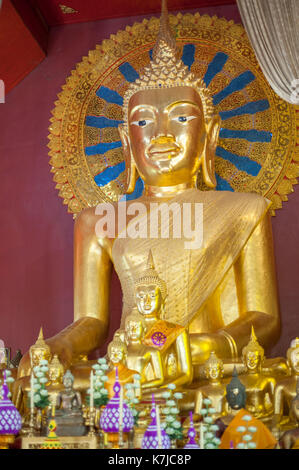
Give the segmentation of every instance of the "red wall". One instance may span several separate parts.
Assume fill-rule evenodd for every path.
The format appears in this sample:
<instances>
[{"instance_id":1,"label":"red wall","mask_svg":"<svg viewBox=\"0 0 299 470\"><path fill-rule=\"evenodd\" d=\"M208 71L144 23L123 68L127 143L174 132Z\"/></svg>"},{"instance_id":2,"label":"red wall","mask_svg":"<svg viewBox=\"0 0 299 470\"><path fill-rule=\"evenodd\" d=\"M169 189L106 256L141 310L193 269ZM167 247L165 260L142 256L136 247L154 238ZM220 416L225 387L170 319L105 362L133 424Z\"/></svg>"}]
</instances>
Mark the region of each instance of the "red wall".
<instances>
[{"instance_id":1,"label":"red wall","mask_svg":"<svg viewBox=\"0 0 299 470\"><path fill-rule=\"evenodd\" d=\"M55 27L50 30L48 56L36 69L8 94L5 104L0 104L0 215L1 219L0 234L0 337L14 350L20 347L24 352L35 341L40 325L44 327L45 337L53 335L71 322L73 317L73 283L72 279L73 239L73 221L55 190L48 162L47 139L50 113L57 94L73 67L91 49L105 38L141 18L140 17L108 20ZM299 334L299 318L297 314L299 307L299 255L298 244L299 222L299 190L297 190L273 220L279 287L283 324L282 338L275 349L275 354L283 354L291 339ZM111 301L111 331L118 326L121 309L121 293L118 280L114 274ZM240 21L236 5L204 9L199 11Z\"/></svg>"}]
</instances>

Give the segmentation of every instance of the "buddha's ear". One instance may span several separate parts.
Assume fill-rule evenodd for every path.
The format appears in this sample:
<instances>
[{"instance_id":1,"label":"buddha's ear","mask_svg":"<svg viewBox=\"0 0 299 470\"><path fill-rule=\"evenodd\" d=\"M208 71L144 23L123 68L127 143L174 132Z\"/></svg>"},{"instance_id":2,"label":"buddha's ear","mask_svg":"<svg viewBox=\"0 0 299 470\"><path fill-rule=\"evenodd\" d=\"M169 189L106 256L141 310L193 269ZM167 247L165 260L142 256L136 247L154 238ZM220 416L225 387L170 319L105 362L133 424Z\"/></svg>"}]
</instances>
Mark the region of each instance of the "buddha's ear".
<instances>
[{"instance_id":1,"label":"buddha's ear","mask_svg":"<svg viewBox=\"0 0 299 470\"><path fill-rule=\"evenodd\" d=\"M128 194L132 193L134 190L137 178L137 171L133 156L132 155L129 136L127 130L122 123L118 128L123 149L124 156L125 160L126 184L126 189L125 193Z\"/></svg>"},{"instance_id":2,"label":"buddha's ear","mask_svg":"<svg viewBox=\"0 0 299 470\"><path fill-rule=\"evenodd\" d=\"M206 140L205 151L203 157L202 164L202 168L203 178L205 183L208 187L215 188L217 184L215 173L215 153L221 124L221 120L219 115L214 115L208 124L206 124Z\"/></svg>"}]
</instances>

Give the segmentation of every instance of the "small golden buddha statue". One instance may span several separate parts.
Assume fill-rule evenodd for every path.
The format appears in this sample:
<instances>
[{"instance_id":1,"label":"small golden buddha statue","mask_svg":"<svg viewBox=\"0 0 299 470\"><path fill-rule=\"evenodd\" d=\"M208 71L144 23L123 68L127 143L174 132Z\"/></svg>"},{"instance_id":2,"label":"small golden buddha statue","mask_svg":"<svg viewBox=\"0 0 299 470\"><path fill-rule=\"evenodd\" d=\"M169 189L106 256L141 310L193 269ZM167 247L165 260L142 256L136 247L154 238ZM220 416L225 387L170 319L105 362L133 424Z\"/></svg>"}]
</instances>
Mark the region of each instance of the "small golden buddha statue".
<instances>
[{"instance_id":1,"label":"small golden buddha statue","mask_svg":"<svg viewBox=\"0 0 299 470\"><path fill-rule=\"evenodd\" d=\"M131 370L126 366L127 348L126 344L124 343L118 338L109 343L108 348L108 358L110 362L110 366L113 368L107 374L109 380L105 383L105 387L108 391L109 398L112 398L114 394L113 387L115 383L116 375L116 367L118 370L119 383L123 386L128 383L134 383L134 375L138 373L136 370Z\"/></svg>"},{"instance_id":2,"label":"small golden buddha statue","mask_svg":"<svg viewBox=\"0 0 299 470\"><path fill-rule=\"evenodd\" d=\"M274 391L276 383L275 378L264 374L262 371L262 365L264 361L264 350L257 340L253 326L252 328L250 342L242 349L242 359L246 369L246 373L242 377L242 382L246 389L247 400L246 401L246 409L256 418L263 420L270 417L273 413L273 407Z\"/></svg>"},{"instance_id":3,"label":"small golden buddha statue","mask_svg":"<svg viewBox=\"0 0 299 470\"><path fill-rule=\"evenodd\" d=\"M185 328L179 325L164 320L164 306L167 293L166 284L159 276L155 269L151 249L148 256L146 271L135 281L135 300L139 313L144 319L144 324L146 331L141 343L148 348L148 352L152 354L153 350L160 353L155 357L156 367L156 372L159 371L158 377L155 377L158 385L172 383L179 387L191 383L193 374L189 336ZM169 360L172 361L172 369L169 368ZM143 383L143 388L147 388L150 386ZM155 382L151 381L151 389ZM172 360L174 355L176 361Z\"/></svg>"},{"instance_id":4,"label":"small golden buddha statue","mask_svg":"<svg viewBox=\"0 0 299 470\"><path fill-rule=\"evenodd\" d=\"M63 383L64 369L57 355L55 354L49 365L49 370L48 374L49 378L49 383L47 384L47 388L50 398L50 406L56 405L58 396L63 389L64 388Z\"/></svg>"},{"instance_id":5,"label":"small golden buddha statue","mask_svg":"<svg viewBox=\"0 0 299 470\"><path fill-rule=\"evenodd\" d=\"M287 351L287 364L288 362L290 376L289 376L278 382L275 389L274 398L274 424L282 426L289 421L289 415L291 404L292 399L296 396L296 390L297 382L299 375L299 338L297 338L292 341L288 350Z\"/></svg>"},{"instance_id":6,"label":"small golden buddha statue","mask_svg":"<svg viewBox=\"0 0 299 470\"><path fill-rule=\"evenodd\" d=\"M34 367L39 365L40 361L43 359L47 360L49 362L51 358L51 350L50 348L45 341L43 335L43 330L41 326L38 338L35 344L30 347L29 351L31 363L31 367L34 368Z\"/></svg>"},{"instance_id":7,"label":"small golden buddha statue","mask_svg":"<svg viewBox=\"0 0 299 470\"><path fill-rule=\"evenodd\" d=\"M127 345L127 350L126 363L129 368L137 371L141 377L141 385L142 389L156 388L164 383L164 374L161 354L159 350L143 344L142 340L146 329L146 322L143 316L137 311L127 316L125 322L125 326Z\"/></svg>"},{"instance_id":8,"label":"small golden buddha statue","mask_svg":"<svg viewBox=\"0 0 299 470\"><path fill-rule=\"evenodd\" d=\"M122 329L126 317L135 306L134 283L142 271L149 249L154 254L157 272L167 285L168 292L162 320L189 330L193 364L203 364L214 350L220 358L237 359L249 339L253 324L263 347L271 347L278 338L280 329L270 218L268 211L270 203L260 195L252 193L236 193L228 191L198 191L197 178L199 174L208 188L216 188L214 161L220 125L220 117L215 112L211 93L200 78L195 76L179 58L175 40L169 25L166 4L163 0L159 34L153 50L153 59L137 80L129 85L124 95L123 122L119 129L126 165L127 193L131 193L139 176L144 182L144 191L138 201L145 210L138 218L140 227L147 227L146 222L160 214L162 205L170 215L189 206L191 214L187 221L194 229L191 237L185 232L181 237L172 236L174 227L172 216L168 225L170 237L163 236L164 222L158 223L159 233L154 237L130 237L129 232L135 226L131 214L136 214L136 200L126 200L127 215L124 227L117 226L113 236L97 228L100 217L93 208L88 208L76 217L74 240L74 323L47 341L53 354L57 353L65 368L75 364L80 356L89 354L103 345L107 338L109 322L109 299L111 272L113 264L121 282L123 294ZM19 376L30 374L29 358L25 354L19 368ZM185 245L186 241L199 240L204 226L204 247ZM188 362L182 376L184 385L190 382L192 368ZM195 209L199 203L203 205L203 220L199 227ZM182 345L179 350L190 361L188 342L181 341ZM113 203L113 222L118 219L120 204Z\"/></svg>"},{"instance_id":9,"label":"small golden buddha statue","mask_svg":"<svg viewBox=\"0 0 299 470\"><path fill-rule=\"evenodd\" d=\"M208 384L203 385L196 391L195 400L195 413L199 414L202 408L203 404L203 399L208 398L211 400L211 407L215 409L215 414L213 415L216 419L226 414L227 414L226 387L221 381L223 374L223 361L217 357L214 351L212 351L208 360L205 362L203 367L205 372L206 377L208 381Z\"/></svg>"}]
</instances>

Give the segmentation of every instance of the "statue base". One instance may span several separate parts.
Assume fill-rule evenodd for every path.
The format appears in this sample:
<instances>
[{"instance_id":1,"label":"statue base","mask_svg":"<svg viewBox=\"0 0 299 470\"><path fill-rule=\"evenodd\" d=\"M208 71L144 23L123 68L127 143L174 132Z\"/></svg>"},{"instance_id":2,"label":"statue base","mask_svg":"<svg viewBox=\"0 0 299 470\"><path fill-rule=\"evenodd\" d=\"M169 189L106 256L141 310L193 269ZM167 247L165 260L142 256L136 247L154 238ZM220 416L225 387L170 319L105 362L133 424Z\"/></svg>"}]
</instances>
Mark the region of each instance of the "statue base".
<instances>
[{"instance_id":1,"label":"statue base","mask_svg":"<svg viewBox=\"0 0 299 470\"><path fill-rule=\"evenodd\" d=\"M90 437L91 436L64 436L62 437L58 436L59 441L62 445L63 449L100 449L100 439L98 435ZM45 441L45 437L22 437L21 440L21 449L40 449L42 445Z\"/></svg>"}]
</instances>

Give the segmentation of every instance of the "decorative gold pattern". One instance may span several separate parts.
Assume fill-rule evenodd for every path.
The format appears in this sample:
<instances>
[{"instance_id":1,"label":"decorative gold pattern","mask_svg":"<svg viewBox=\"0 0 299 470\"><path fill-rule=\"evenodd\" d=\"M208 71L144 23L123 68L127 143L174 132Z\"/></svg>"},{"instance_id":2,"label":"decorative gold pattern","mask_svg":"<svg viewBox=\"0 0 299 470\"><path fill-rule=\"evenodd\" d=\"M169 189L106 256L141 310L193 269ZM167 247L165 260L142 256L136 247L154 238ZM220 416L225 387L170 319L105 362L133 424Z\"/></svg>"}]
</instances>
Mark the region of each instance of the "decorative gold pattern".
<instances>
[{"instance_id":1,"label":"decorative gold pattern","mask_svg":"<svg viewBox=\"0 0 299 470\"><path fill-rule=\"evenodd\" d=\"M65 5L59 4L59 6L63 14L72 14L77 13L79 12L71 7Z\"/></svg>"},{"instance_id":2,"label":"decorative gold pattern","mask_svg":"<svg viewBox=\"0 0 299 470\"><path fill-rule=\"evenodd\" d=\"M84 147L102 142L114 141L118 132L116 128L95 129L85 125L86 115L102 116L118 120L122 119L121 107L115 104L107 103L94 93L102 86L106 86L123 96L130 85L119 71L119 66L127 61L139 72L149 64L149 51L155 42L159 25L159 19L151 18L117 33L88 53L67 78L52 112L49 140L51 170L60 196L68 207L69 212L76 214L86 207L95 206L98 202L117 200L124 193L125 179L124 172L105 186L99 187L94 180L94 176L110 165L114 165L123 160L121 148L111 150L104 155L86 156ZM230 56L221 73L217 74L207 89L213 95L227 86L233 78L247 70L251 70L257 79L247 85L245 93L234 93L222 100L215 108L216 112L233 109L246 104L246 95L250 101L268 99L270 107L262 113L240 116L226 120L224 125L232 129L246 130L254 118L254 129L272 132L272 142L249 142L243 139L220 138L220 143L223 148L245 157L250 149L250 158L262 166L257 176L252 176L243 171L237 171L231 163L221 158L216 158L215 167L217 173L228 181L234 191L256 192L272 200L273 214L275 209L282 207L282 201L287 201L287 195L291 192L299 174L299 156L297 143L296 114L296 107L285 102L274 93L264 78L243 27L225 19L203 15L180 14L169 17L171 27L176 30L178 51L180 55L185 44L193 43L196 47L195 59L190 71L196 76L203 77L209 64L217 52L222 51ZM199 178L198 187L203 190L207 189Z\"/></svg>"}]
</instances>

